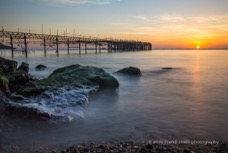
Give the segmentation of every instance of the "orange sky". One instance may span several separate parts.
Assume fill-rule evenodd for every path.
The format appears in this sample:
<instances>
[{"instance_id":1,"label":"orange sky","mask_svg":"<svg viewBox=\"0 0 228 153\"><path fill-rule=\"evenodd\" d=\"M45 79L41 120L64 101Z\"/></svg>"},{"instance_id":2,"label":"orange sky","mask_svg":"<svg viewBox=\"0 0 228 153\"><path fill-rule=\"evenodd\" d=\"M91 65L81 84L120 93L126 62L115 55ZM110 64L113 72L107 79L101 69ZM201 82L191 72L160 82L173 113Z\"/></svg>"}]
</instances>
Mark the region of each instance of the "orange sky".
<instances>
[{"instance_id":1,"label":"orange sky","mask_svg":"<svg viewBox=\"0 0 228 153\"><path fill-rule=\"evenodd\" d=\"M75 34L103 38L106 37L120 39L127 39L145 41L153 43L153 47L158 48L195 48L198 44L202 48L228 48L228 0L193 0L189 1L177 0L113 0L30 0L22 0L18 1L14 0L10 1L3 1L0 7L0 17L1 21L0 26L9 31L16 31L19 29L24 32L30 31L36 33L41 33L41 25L43 25L43 32L47 34L51 33L54 34L58 33L63 34L67 32L69 36Z\"/></svg>"}]
</instances>

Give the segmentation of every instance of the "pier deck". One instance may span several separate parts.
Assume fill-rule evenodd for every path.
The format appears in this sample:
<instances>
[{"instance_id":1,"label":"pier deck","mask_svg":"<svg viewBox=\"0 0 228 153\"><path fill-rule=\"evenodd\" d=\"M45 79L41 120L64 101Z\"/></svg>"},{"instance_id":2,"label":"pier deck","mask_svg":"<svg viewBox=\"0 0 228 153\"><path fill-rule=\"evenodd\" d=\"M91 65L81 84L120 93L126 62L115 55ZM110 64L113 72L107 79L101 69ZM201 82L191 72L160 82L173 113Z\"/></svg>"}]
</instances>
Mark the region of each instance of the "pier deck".
<instances>
[{"instance_id":1,"label":"pier deck","mask_svg":"<svg viewBox=\"0 0 228 153\"><path fill-rule=\"evenodd\" d=\"M34 33L18 32L6 31L2 30L1 32L0 30L0 42L3 44L9 45L11 50L12 56L14 55L14 49L15 51L14 44L19 42L21 47L22 45L22 51L25 52L25 56L28 56L28 44L36 44L38 43L42 45L44 50L44 52L45 56L47 51L46 47L49 46L55 46L56 48L56 52L58 55L59 51L59 45L63 44L67 46L68 55L69 54L70 48L76 48L71 46L73 46L77 45L78 51L79 49L79 54L81 54L82 48L83 45L84 47L85 53L87 53L87 45L94 46L96 52L101 52L102 48L107 48L108 52L123 51L131 51L148 50L152 50L152 45L150 42L146 42L130 40L115 39L107 38L101 38L76 36L56 35L40 34Z\"/></svg>"}]
</instances>

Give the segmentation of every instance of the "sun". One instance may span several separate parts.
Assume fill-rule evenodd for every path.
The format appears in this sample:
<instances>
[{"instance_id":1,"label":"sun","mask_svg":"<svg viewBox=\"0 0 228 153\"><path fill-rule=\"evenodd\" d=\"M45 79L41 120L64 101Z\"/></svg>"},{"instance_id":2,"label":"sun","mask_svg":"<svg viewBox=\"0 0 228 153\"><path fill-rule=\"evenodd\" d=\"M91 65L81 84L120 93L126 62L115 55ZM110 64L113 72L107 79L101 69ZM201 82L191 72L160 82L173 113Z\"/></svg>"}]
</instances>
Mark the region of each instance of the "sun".
<instances>
[{"instance_id":1,"label":"sun","mask_svg":"<svg viewBox=\"0 0 228 153\"><path fill-rule=\"evenodd\" d=\"M195 47L198 49L202 48L198 45Z\"/></svg>"}]
</instances>

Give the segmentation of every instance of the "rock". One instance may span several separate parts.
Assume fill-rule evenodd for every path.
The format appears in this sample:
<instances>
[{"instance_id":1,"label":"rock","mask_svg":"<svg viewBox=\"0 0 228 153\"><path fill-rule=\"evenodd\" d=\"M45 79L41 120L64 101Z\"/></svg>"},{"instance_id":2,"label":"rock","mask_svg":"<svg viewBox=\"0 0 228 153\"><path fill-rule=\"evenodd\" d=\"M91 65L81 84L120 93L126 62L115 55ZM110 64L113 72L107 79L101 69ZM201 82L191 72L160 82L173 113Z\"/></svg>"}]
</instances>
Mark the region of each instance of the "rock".
<instances>
[{"instance_id":1,"label":"rock","mask_svg":"<svg viewBox=\"0 0 228 153\"><path fill-rule=\"evenodd\" d=\"M153 147L151 144L147 144L146 147L146 149L150 150L154 148Z\"/></svg>"},{"instance_id":2,"label":"rock","mask_svg":"<svg viewBox=\"0 0 228 153\"><path fill-rule=\"evenodd\" d=\"M5 59L1 57L0 58L0 74L4 74L10 72L16 71L18 63L16 61Z\"/></svg>"},{"instance_id":3,"label":"rock","mask_svg":"<svg viewBox=\"0 0 228 153\"><path fill-rule=\"evenodd\" d=\"M10 93L9 86L9 81L7 77L3 75L0 75L0 90L1 90L5 93Z\"/></svg>"},{"instance_id":4,"label":"rock","mask_svg":"<svg viewBox=\"0 0 228 153\"><path fill-rule=\"evenodd\" d=\"M119 84L117 80L102 69L91 67L86 66L86 67L78 65L73 65L69 66L57 69L47 78L35 81L31 81L29 82L22 88L16 94L20 94L26 97L36 96L39 95L45 91L49 90L53 90L64 87L67 88L87 88L96 90L99 88L107 87L112 88L117 88Z\"/></svg>"},{"instance_id":5,"label":"rock","mask_svg":"<svg viewBox=\"0 0 228 153\"><path fill-rule=\"evenodd\" d=\"M40 64L35 67L37 71L38 70L43 70L47 68L45 65Z\"/></svg>"},{"instance_id":6,"label":"rock","mask_svg":"<svg viewBox=\"0 0 228 153\"><path fill-rule=\"evenodd\" d=\"M165 67L161 69L166 70L171 70L175 68L170 67Z\"/></svg>"},{"instance_id":7,"label":"rock","mask_svg":"<svg viewBox=\"0 0 228 153\"><path fill-rule=\"evenodd\" d=\"M0 104L6 101L6 97L4 93L0 90L0 98L1 96L0 100Z\"/></svg>"},{"instance_id":8,"label":"rock","mask_svg":"<svg viewBox=\"0 0 228 153\"><path fill-rule=\"evenodd\" d=\"M75 65L71 65L63 68L60 68L54 71L49 77L56 77L54 76L67 78L76 77L83 78L88 80L99 85L100 88L117 88L119 85L118 81L112 76L104 71L103 69L94 67L86 66Z\"/></svg>"},{"instance_id":9,"label":"rock","mask_svg":"<svg viewBox=\"0 0 228 153\"><path fill-rule=\"evenodd\" d=\"M92 67L76 65L69 66L57 69L48 77L40 80L31 81L26 78L21 78L21 74L26 72L22 71L19 71L8 73L10 80L9 82L14 82L14 86L12 85L15 89L15 84L20 83L25 84L22 86L18 85L18 90L10 97L12 101L8 103L7 110L16 113L22 114L28 116L36 117L44 119L51 119L49 118L58 119L63 119L69 120L69 115L62 114L62 110L59 111L59 109L66 109L69 107L73 107L77 105L83 106L88 100L88 95L90 92L98 90L100 88L107 87L112 88L117 88L119 84L117 80L102 69ZM67 99L72 102L61 102ZM57 108L58 112L55 112ZM21 80L20 82L16 81Z\"/></svg>"},{"instance_id":10,"label":"rock","mask_svg":"<svg viewBox=\"0 0 228 153\"><path fill-rule=\"evenodd\" d=\"M41 112L35 108L29 107L20 107L16 105L11 105L10 103L6 103L5 105L7 110L11 112L12 113L18 114L23 116L31 118L36 117L38 117L40 119L47 120L51 118L52 116L50 114Z\"/></svg>"},{"instance_id":11,"label":"rock","mask_svg":"<svg viewBox=\"0 0 228 153\"><path fill-rule=\"evenodd\" d=\"M218 152L227 151L228 151L227 144L226 143L222 143L219 145Z\"/></svg>"},{"instance_id":12,"label":"rock","mask_svg":"<svg viewBox=\"0 0 228 153\"><path fill-rule=\"evenodd\" d=\"M27 73L23 71L14 71L16 72L11 72L6 74L7 77L9 81L9 86L10 90L15 91L16 91L21 87L25 85L29 80L29 77Z\"/></svg>"},{"instance_id":13,"label":"rock","mask_svg":"<svg viewBox=\"0 0 228 153\"><path fill-rule=\"evenodd\" d=\"M24 71L26 73L30 72L29 71L29 64L28 64L24 62L22 62L22 64L18 67L17 71Z\"/></svg>"},{"instance_id":14,"label":"rock","mask_svg":"<svg viewBox=\"0 0 228 153\"><path fill-rule=\"evenodd\" d=\"M9 99L10 98L12 100L17 101L24 100L24 97L20 95L10 95Z\"/></svg>"},{"instance_id":15,"label":"rock","mask_svg":"<svg viewBox=\"0 0 228 153\"><path fill-rule=\"evenodd\" d=\"M141 75L141 72L139 68L133 67L127 67L129 68L125 68L120 70L114 73L119 73L131 75L139 75L137 76Z\"/></svg>"}]
</instances>

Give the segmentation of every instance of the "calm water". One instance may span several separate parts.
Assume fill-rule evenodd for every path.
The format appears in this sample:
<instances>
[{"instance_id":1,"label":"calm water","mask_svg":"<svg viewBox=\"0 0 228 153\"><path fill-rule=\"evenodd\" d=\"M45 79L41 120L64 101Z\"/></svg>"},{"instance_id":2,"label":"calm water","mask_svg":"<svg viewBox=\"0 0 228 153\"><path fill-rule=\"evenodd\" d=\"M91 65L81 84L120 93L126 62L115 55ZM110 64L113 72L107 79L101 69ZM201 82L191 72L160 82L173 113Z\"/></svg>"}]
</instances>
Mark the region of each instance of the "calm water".
<instances>
[{"instance_id":1,"label":"calm water","mask_svg":"<svg viewBox=\"0 0 228 153\"><path fill-rule=\"evenodd\" d=\"M130 66L135 66L141 69L142 73L142 77L132 77L113 74L120 83L119 89L115 91L101 91L89 97L89 102L84 108L80 110L79 117L68 123L53 123L22 118L14 115L5 115L1 112L0 123L0 144L5 148L10 148L14 145L21 149L26 147L35 148L50 146L65 145L93 140L101 141L106 140L123 138L130 139L138 139L142 140L153 139L157 140L162 139L179 140L190 139L228 141L228 124L227 120L228 116L227 110L228 106L228 51L217 51L198 50L194 51L162 51L140 52L115 53L111 54L106 53L81 55L75 54L68 55L62 54L56 57L54 53L45 57L37 53L30 54L28 59L21 55L16 55L13 59L19 62L25 61L30 64L30 73L40 77L47 77L54 69L72 64L77 64L101 67L111 74L119 69ZM35 66L41 63L45 65L49 68L44 71L35 72ZM161 71L162 67L172 67L176 69L168 71ZM1 54L1 56L9 58L8 54Z\"/></svg>"}]
</instances>

